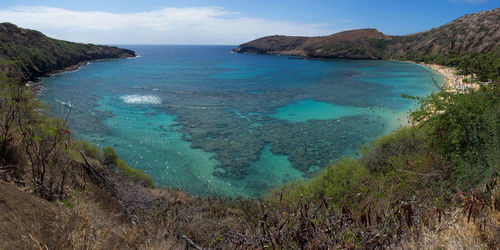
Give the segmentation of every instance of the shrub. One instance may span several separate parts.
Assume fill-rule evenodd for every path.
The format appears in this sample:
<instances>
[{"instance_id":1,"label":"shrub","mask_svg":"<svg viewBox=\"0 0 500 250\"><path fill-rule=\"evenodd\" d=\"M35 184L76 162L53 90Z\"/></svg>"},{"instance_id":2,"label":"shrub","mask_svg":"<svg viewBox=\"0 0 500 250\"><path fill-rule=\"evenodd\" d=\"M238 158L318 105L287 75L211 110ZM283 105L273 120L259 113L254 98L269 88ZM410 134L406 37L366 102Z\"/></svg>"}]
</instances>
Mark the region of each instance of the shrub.
<instances>
[{"instance_id":1,"label":"shrub","mask_svg":"<svg viewBox=\"0 0 500 250\"><path fill-rule=\"evenodd\" d=\"M314 179L311 182L307 187L309 193L315 196L323 197L332 199L334 203L340 205L347 198L352 199L358 196L363 189L363 183L370 181L370 175L369 170L362 165L359 161L346 158L326 168Z\"/></svg>"},{"instance_id":2,"label":"shrub","mask_svg":"<svg viewBox=\"0 0 500 250\"><path fill-rule=\"evenodd\" d=\"M365 151L360 161L370 170L374 172L380 172L387 166L394 157L410 154L415 155L422 154L424 151L424 136L422 132L412 127L413 128L403 128L379 139L370 147L370 149Z\"/></svg>"},{"instance_id":3,"label":"shrub","mask_svg":"<svg viewBox=\"0 0 500 250\"><path fill-rule=\"evenodd\" d=\"M500 49L497 49L485 54L475 54L467 56L462 58L458 64L458 66L462 74L475 74L478 78L479 81L484 82L490 80L494 80L500 78Z\"/></svg>"},{"instance_id":4,"label":"shrub","mask_svg":"<svg viewBox=\"0 0 500 250\"><path fill-rule=\"evenodd\" d=\"M103 164L114 170L116 170L128 177L138 182L142 185L146 187L153 188L155 187L152 177L146 174L139 170L132 168L126 164L126 162L118 158L117 154L112 147L103 147Z\"/></svg>"},{"instance_id":5,"label":"shrub","mask_svg":"<svg viewBox=\"0 0 500 250\"><path fill-rule=\"evenodd\" d=\"M91 157L89 158L95 159L101 161L103 157L99 149L95 146L86 141L85 141L81 140L83 141L78 141L74 142L71 146L72 149L79 152L80 151L84 153L86 157Z\"/></svg>"},{"instance_id":6,"label":"shrub","mask_svg":"<svg viewBox=\"0 0 500 250\"><path fill-rule=\"evenodd\" d=\"M25 150L19 142L19 136L17 133L16 123L18 120L15 115L19 107L14 100L20 100L24 95L22 89L18 86L12 83L11 85L0 70L0 166L7 165L15 165L22 164L25 160Z\"/></svg>"},{"instance_id":7,"label":"shrub","mask_svg":"<svg viewBox=\"0 0 500 250\"><path fill-rule=\"evenodd\" d=\"M366 185L373 176L370 175L370 171L361 164L360 161L347 158L337 162L332 165L327 167L310 180L303 182L293 182L286 185L279 191L284 194L286 199L293 202L303 197L306 197L318 200L326 198L332 201L337 207L341 207L346 200L351 205L356 205L361 198L369 191L369 185ZM275 190L274 195L278 194Z\"/></svg>"},{"instance_id":8,"label":"shrub","mask_svg":"<svg viewBox=\"0 0 500 250\"><path fill-rule=\"evenodd\" d=\"M499 135L500 117L499 113L500 107L500 90L497 81L476 91L471 90L466 95L442 91L432 94L422 100L420 109L412 114L413 119L420 122L419 128L427 134L427 143L431 153L436 157L449 164L451 170L448 174L450 183L463 190L475 187L490 178L494 170L500 170L500 146Z\"/></svg>"},{"instance_id":9,"label":"shrub","mask_svg":"<svg viewBox=\"0 0 500 250\"><path fill-rule=\"evenodd\" d=\"M133 168L127 165L124 160L118 159L116 163L116 166L120 173L122 173L126 176L138 182L145 187L154 188L155 186L154 182L151 176L146 174L139 170Z\"/></svg>"},{"instance_id":10,"label":"shrub","mask_svg":"<svg viewBox=\"0 0 500 250\"><path fill-rule=\"evenodd\" d=\"M102 149L103 153L103 159L102 163L107 166L110 167L116 167L118 159L118 157L116 153L113 148L109 147L105 147Z\"/></svg>"}]
</instances>

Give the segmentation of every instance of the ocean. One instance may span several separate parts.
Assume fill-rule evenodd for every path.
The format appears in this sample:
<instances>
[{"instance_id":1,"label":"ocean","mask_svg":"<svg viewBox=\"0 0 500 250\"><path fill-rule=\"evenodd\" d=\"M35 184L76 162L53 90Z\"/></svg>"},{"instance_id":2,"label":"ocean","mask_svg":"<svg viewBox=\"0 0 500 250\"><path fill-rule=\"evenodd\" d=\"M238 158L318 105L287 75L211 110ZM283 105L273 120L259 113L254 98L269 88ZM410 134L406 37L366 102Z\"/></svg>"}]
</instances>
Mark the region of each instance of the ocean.
<instances>
[{"instance_id":1,"label":"ocean","mask_svg":"<svg viewBox=\"0 0 500 250\"><path fill-rule=\"evenodd\" d=\"M49 77L43 79L44 88L40 97L50 108L51 115L60 116L71 109L69 124L76 138L89 141L100 147L111 146L131 166L151 175L158 186L180 189L197 196L255 197L278 185L291 181L309 178L326 166L344 157L357 157L362 147L408 123L406 113L415 108L415 101L402 98L401 94L424 96L435 90L435 82L440 83L443 78L422 66L410 63L391 61L351 60L291 60L286 56L256 55L231 53L232 46L123 45L119 47L135 50L139 57L128 59L95 61L75 71Z\"/></svg>"}]
</instances>

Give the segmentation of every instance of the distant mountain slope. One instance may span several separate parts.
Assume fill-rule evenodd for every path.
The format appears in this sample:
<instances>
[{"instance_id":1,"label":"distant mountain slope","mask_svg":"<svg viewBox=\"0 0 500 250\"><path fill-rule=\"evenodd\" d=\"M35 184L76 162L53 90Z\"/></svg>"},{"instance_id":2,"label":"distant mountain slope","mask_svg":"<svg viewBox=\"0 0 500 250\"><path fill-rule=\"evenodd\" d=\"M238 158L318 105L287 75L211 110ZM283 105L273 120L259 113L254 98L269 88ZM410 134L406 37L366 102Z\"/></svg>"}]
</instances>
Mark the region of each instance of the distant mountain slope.
<instances>
[{"instance_id":1,"label":"distant mountain slope","mask_svg":"<svg viewBox=\"0 0 500 250\"><path fill-rule=\"evenodd\" d=\"M260 38L241 45L234 49L235 52L246 53L274 54L295 55L311 58L326 58L339 59L343 58L354 59L410 59L421 56L444 55L462 56L477 53L486 53L500 48L500 8L466 15L440 27L423 32L402 36L393 36L385 35L374 29L365 29L346 31L323 37L307 37L273 36Z\"/></svg>"},{"instance_id":2,"label":"distant mountain slope","mask_svg":"<svg viewBox=\"0 0 500 250\"><path fill-rule=\"evenodd\" d=\"M37 31L20 28L13 24L9 23L0 23L0 74L2 72L9 77L15 77L22 81L31 80L63 69L86 61L100 59L119 58L132 57L136 55L133 51L110 46L103 46L69 42L50 38Z\"/></svg>"},{"instance_id":3,"label":"distant mountain slope","mask_svg":"<svg viewBox=\"0 0 500 250\"><path fill-rule=\"evenodd\" d=\"M390 46L390 54L401 56L405 54L410 55L435 55L440 54L461 56L476 53L488 53L500 47L500 7L493 10L470 14L461 17L451 22L437 28L432 29L428 31L395 38Z\"/></svg>"}]
</instances>

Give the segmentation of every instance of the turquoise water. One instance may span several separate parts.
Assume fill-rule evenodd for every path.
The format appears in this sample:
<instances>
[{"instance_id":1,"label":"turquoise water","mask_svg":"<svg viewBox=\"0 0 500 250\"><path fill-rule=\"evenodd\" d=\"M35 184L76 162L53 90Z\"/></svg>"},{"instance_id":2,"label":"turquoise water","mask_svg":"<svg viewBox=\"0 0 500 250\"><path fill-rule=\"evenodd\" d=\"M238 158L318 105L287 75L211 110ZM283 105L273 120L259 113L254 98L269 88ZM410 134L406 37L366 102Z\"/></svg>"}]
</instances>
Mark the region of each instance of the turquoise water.
<instances>
[{"instance_id":1,"label":"turquoise water","mask_svg":"<svg viewBox=\"0 0 500 250\"><path fill-rule=\"evenodd\" d=\"M41 99L53 108L54 115L59 115L71 105L70 125L78 138L90 141L101 147L111 145L128 164L153 176L156 185L182 189L194 195L253 196L264 194L269 188L292 180L308 178L318 170L344 156L356 156L362 146L406 123L406 113L415 104L400 97L401 93L420 96L426 95L434 89L433 78L440 79L427 69L418 65L391 61L305 60L290 60L282 56L246 55L230 53L232 46L124 46L136 51L140 58L94 62L74 72L45 78Z\"/></svg>"},{"instance_id":2,"label":"turquoise water","mask_svg":"<svg viewBox=\"0 0 500 250\"><path fill-rule=\"evenodd\" d=\"M277 109L275 114L269 115L274 118L287 120L291 122L306 122L309 120L317 119L318 120L330 120L337 119L342 117L363 114L368 114L372 111L368 108L364 107L344 106L333 104L315 101L311 99L306 100L301 100L295 103L284 106Z\"/></svg>"}]
</instances>

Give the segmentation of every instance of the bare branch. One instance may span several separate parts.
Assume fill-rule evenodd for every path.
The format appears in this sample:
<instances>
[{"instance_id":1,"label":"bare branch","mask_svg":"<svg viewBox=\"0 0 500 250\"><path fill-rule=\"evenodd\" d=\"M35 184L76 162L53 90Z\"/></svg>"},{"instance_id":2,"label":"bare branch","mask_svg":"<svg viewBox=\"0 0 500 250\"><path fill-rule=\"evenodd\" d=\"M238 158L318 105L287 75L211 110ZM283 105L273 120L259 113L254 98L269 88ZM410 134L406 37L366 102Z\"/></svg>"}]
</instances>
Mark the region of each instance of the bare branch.
<instances>
[{"instance_id":1,"label":"bare branch","mask_svg":"<svg viewBox=\"0 0 500 250\"><path fill-rule=\"evenodd\" d=\"M202 250L203 248L197 245L190 239L185 235L182 235L182 238L187 242L193 247L199 250Z\"/></svg>"}]
</instances>

